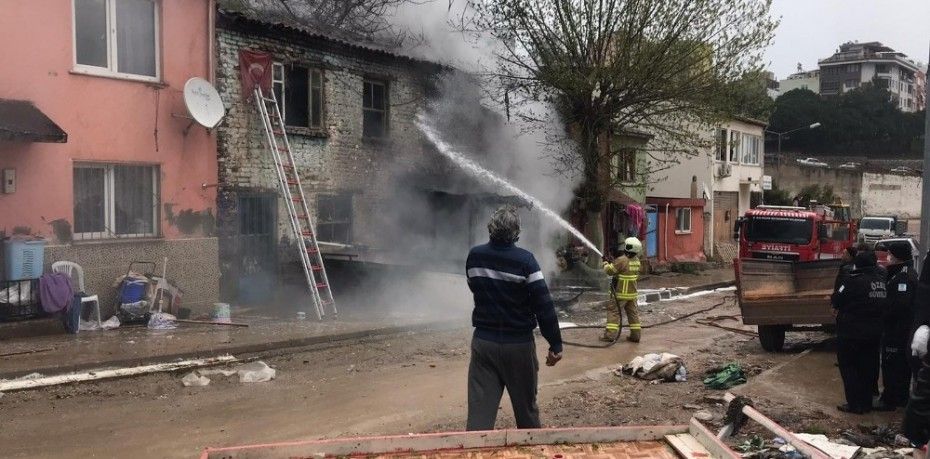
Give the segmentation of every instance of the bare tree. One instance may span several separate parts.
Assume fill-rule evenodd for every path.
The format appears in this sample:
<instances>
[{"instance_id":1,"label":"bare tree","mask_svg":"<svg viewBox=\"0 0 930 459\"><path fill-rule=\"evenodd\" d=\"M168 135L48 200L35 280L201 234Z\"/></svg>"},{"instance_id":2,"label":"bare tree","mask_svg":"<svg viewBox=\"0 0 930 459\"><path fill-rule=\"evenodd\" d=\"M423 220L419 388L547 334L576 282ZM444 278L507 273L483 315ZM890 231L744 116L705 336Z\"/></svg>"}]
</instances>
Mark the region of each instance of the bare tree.
<instances>
[{"instance_id":1,"label":"bare tree","mask_svg":"<svg viewBox=\"0 0 930 459\"><path fill-rule=\"evenodd\" d=\"M735 81L760 69L762 51L771 41L777 22L769 17L770 0L466 0L469 13L459 25L464 31L493 36L500 42L495 67L486 70L489 76L498 80L509 101L548 101L559 111L577 148L555 150L554 159L562 168L580 171L585 179L577 192L587 210L588 221L599 222L607 187L614 185L603 177L617 150L611 147L613 135L629 130L644 131L653 136L648 153L658 161L676 162L675 155L693 153L708 146L710 127L729 115L733 106ZM511 111L532 121L534 116L514 106ZM587 231L600 244L600 233Z\"/></svg>"},{"instance_id":2,"label":"bare tree","mask_svg":"<svg viewBox=\"0 0 930 459\"><path fill-rule=\"evenodd\" d=\"M430 0L221 0L221 6L227 9L242 11L246 10L260 13L266 19L276 20L284 24L355 42L366 42L386 48L398 48L402 46L409 46L409 41L420 38L404 29L396 27L390 20L398 8L406 4L415 4Z\"/></svg>"}]
</instances>

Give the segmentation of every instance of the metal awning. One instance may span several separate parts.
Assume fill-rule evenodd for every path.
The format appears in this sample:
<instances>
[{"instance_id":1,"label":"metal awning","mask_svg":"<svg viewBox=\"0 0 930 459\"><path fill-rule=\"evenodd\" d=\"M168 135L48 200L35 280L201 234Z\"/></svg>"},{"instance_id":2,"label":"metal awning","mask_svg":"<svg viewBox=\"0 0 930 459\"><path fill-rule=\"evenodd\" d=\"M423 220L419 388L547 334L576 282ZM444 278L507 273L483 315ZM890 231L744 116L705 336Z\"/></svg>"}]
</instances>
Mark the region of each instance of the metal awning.
<instances>
[{"instance_id":1,"label":"metal awning","mask_svg":"<svg viewBox=\"0 0 930 459\"><path fill-rule=\"evenodd\" d=\"M0 99L0 140L17 141L63 143L67 142L67 134L30 101L4 99Z\"/></svg>"}]
</instances>

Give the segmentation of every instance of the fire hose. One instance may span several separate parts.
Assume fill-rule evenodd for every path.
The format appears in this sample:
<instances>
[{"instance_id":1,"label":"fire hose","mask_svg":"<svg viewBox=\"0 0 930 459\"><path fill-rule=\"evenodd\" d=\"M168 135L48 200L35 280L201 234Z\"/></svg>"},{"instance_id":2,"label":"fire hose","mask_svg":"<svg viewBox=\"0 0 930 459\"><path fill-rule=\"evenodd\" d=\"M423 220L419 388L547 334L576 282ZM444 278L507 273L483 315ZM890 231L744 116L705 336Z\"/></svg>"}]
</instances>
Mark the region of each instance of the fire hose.
<instances>
[{"instance_id":1,"label":"fire hose","mask_svg":"<svg viewBox=\"0 0 930 459\"><path fill-rule=\"evenodd\" d=\"M721 301L707 308L691 312L676 318L652 324L642 326L643 329L651 328L669 324L700 314L708 312L727 303L732 297L727 297ZM749 336L756 336L756 333L750 331L728 327L715 323L718 320L725 318L730 318L730 316L715 316L695 321L701 324L715 327ZM613 341L598 345L567 341L563 340L563 344L572 346L597 349L606 348L614 345L619 339L620 335L619 330ZM574 326L565 327L561 330L586 329L601 329L604 325L572 325ZM616 298L614 285L611 282L611 297L613 298L618 314L622 314L622 308L618 299Z\"/></svg>"}]
</instances>

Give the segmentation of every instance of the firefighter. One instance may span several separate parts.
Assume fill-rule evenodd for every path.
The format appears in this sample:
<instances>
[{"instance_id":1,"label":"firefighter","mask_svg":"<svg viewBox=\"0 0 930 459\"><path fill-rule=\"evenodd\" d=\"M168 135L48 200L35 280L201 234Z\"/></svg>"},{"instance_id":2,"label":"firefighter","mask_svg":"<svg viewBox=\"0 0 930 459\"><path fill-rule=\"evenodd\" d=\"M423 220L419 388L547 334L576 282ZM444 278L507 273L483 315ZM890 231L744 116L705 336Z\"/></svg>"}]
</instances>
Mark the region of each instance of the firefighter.
<instances>
[{"instance_id":1,"label":"firefighter","mask_svg":"<svg viewBox=\"0 0 930 459\"><path fill-rule=\"evenodd\" d=\"M836 327L837 335L837 358L845 394L846 403L837 407L840 411L857 414L862 414L872 410L872 394L879 375L882 326L881 321L886 301L886 287L884 273L878 270L875 254L872 250L860 250L854 260L854 269L842 283L833 295L832 302L837 311Z\"/></svg>"},{"instance_id":2,"label":"firefighter","mask_svg":"<svg viewBox=\"0 0 930 459\"><path fill-rule=\"evenodd\" d=\"M611 277L612 292L617 302L608 305L607 321L602 339L604 341L612 342L616 340L620 332L621 318L619 309L622 308L626 313L630 333L627 339L632 342L639 342L641 338L641 327L637 307L637 284L640 268L640 262L638 257L642 250L642 243L636 237L630 237L625 240L621 249L622 255L616 258L613 263L604 261L603 266L604 272Z\"/></svg>"},{"instance_id":3,"label":"firefighter","mask_svg":"<svg viewBox=\"0 0 930 459\"><path fill-rule=\"evenodd\" d=\"M911 372L909 361L911 334L914 321L913 298L917 284L917 274L913 265L911 247L905 244L895 244L890 247L886 287L887 299L883 320L883 330L881 354L881 369L883 384L883 392L880 398L880 405L874 408L879 411L890 411L906 405L910 388Z\"/></svg>"}]
</instances>

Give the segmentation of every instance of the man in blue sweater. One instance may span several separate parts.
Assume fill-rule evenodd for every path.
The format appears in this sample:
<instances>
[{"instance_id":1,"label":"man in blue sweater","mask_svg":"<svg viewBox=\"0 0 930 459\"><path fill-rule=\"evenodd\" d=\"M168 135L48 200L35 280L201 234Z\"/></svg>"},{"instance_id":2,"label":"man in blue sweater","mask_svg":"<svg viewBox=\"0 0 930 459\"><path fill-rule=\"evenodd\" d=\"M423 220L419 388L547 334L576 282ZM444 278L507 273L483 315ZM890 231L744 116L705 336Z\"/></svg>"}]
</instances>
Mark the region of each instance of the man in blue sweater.
<instances>
[{"instance_id":1,"label":"man in blue sweater","mask_svg":"<svg viewBox=\"0 0 930 459\"><path fill-rule=\"evenodd\" d=\"M520 234L520 225L516 210L511 206L504 206L495 211L488 225L491 242L471 248L466 263L468 285L473 294L475 307L471 318L475 329L472 342L468 382L468 407L467 430L490 430L494 428L499 405L504 389L508 391L518 428L537 428L541 427L536 399L538 363L533 332L538 323L542 335L550 345L546 365L553 366L562 358L562 342L556 313L546 284L537 262L531 253L514 245Z\"/></svg>"}]
</instances>

